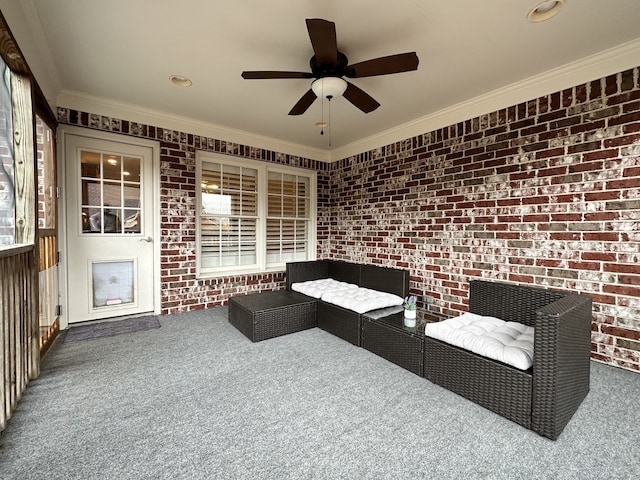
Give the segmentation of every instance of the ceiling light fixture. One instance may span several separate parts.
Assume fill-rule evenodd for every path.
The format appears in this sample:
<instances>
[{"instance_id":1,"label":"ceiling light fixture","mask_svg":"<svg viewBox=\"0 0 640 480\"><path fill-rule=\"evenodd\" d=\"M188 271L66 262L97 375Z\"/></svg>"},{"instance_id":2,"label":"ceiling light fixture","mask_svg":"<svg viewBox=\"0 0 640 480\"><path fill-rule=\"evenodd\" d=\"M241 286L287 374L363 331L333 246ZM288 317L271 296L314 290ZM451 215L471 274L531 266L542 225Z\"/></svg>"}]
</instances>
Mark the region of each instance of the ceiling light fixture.
<instances>
[{"instance_id":1,"label":"ceiling light fixture","mask_svg":"<svg viewBox=\"0 0 640 480\"><path fill-rule=\"evenodd\" d=\"M192 85L192 81L187 77L182 75L171 75L170 77L170 81L175 85L179 86L180 87L189 87Z\"/></svg>"},{"instance_id":2,"label":"ceiling light fixture","mask_svg":"<svg viewBox=\"0 0 640 480\"><path fill-rule=\"evenodd\" d=\"M557 15L565 4L567 0L547 0L540 3L535 7L527 14L527 18L530 22L535 23L545 21Z\"/></svg>"},{"instance_id":3,"label":"ceiling light fixture","mask_svg":"<svg viewBox=\"0 0 640 480\"><path fill-rule=\"evenodd\" d=\"M331 114L331 101L333 98L342 96L346 90L348 85L346 81L340 77L333 77L329 76L316 79L311 83L311 88L316 97L323 99L322 107L322 121L315 124L321 129L320 135L324 135L324 128L330 126L331 122L330 118ZM325 97L328 101L328 122L324 122L324 101ZM329 146L331 146L331 131L329 128Z\"/></svg>"},{"instance_id":4,"label":"ceiling light fixture","mask_svg":"<svg viewBox=\"0 0 640 480\"><path fill-rule=\"evenodd\" d=\"M325 77L314 80L312 83L311 87L314 94L319 98L327 98L329 99L342 96L347 87L347 82L343 79L339 77Z\"/></svg>"}]
</instances>

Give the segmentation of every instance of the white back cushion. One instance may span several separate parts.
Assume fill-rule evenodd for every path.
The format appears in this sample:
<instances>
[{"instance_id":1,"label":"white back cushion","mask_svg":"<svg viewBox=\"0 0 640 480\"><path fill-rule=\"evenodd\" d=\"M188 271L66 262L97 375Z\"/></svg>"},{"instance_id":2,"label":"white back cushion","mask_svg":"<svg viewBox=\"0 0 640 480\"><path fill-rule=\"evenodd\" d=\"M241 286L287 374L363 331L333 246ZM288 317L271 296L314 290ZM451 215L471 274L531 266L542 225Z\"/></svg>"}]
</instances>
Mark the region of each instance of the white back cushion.
<instances>
[{"instance_id":1,"label":"white back cushion","mask_svg":"<svg viewBox=\"0 0 640 480\"><path fill-rule=\"evenodd\" d=\"M295 283L291 284L291 289L298 292L318 299L321 298L322 294L328 291L333 291L335 290L340 291L344 290L357 289L358 285L342 282L329 278L321 279Z\"/></svg>"},{"instance_id":2,"label":"white back cushion","mask_svg":"<svg viewBox=\"0 0 640 480\"><path fill-rule=\"evenodd\" d=\"M338 290L327 291L322 295L321 300L358 313L364 313L369 311L403 304L403 298L393 294L360 287L360 288L348 290Z\"/></svg>"}]
</instances>

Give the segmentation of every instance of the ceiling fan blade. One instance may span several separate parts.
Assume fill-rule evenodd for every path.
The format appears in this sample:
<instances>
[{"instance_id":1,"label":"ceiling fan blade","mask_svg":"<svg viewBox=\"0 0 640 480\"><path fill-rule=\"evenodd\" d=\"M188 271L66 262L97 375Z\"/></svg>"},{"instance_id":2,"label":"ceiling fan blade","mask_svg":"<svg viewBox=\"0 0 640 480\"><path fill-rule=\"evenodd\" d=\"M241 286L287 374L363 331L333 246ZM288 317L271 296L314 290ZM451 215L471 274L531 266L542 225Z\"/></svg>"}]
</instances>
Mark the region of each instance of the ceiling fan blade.
<instances>
[{"instance_id":1,"label":"ceiling fan blade","mask_svg":"<svg viewBox=\"0 0 640 480\"><path fill-rule=\"evenodd\" d=\"M317 98L313 91L310 88L300 99L294 106L289 113L289 115L300 115L306 112L306 111L311 105L315 100Z\"/></svg>"},{"instance_id":2,"label":"ceiling fan blade","mask_svg":"<svg viewBox=\"0 0 640 480\"><path fill-rule=\"evenodd\" d=\"M415 52L410 52L377 58L347 66L344 71L344 75L350 78L357 78L398 73L415 70L417 70L419 60Z\"/></svg>"},{"instance_id":3,"label":"ceiling fan blade","mask_svg":"<svg viewBox=\"0 0 640 480\"><path fill-rule=\"evenodd\" d=\"M348 82L347 83L347 87L343 95L351 103L365 113L369 113L377 108L381 105L368 94L358 87Z\"/></svg>"},{"instance_id":4,"label":"ceiling fan blade","mask_svg":"<svg viewBox=\"0 0 640 480\"><path fill-rule=\"evenodd\" d=\"M308 72L301 72L279 71L243 71L241 75L243 79L276 79L299 78L313 78L312 74Z\"/></svg>"},{"instance_id":5,"label":"ceiling fan blade","mask_svg":"<svg viewBox=\"0 0 640 480\"><path fill-rule=\"evenodd\" d=\"M321 19L306 19L307 28L313 49L315 54L316 60L319 65L328 64L332 66L337 65L338 58L338 52L335 25L335 23Z\"/></svg>"}]
</instances>

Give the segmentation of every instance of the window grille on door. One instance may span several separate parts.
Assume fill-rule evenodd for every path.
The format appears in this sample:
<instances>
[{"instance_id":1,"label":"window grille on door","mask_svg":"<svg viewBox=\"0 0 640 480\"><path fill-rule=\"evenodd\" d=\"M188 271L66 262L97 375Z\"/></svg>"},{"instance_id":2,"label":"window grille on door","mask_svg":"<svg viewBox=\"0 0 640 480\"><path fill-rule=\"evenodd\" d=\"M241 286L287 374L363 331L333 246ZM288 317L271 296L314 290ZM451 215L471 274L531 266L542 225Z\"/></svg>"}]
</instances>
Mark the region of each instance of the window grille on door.
<instances>
[{"instance_id":1,"label":"window grille on door","mask_svg":"<svg viewBox=\"0 0 640 480\"><path fill-rule=\"evenodd\" d=\"M81 151L81 225L83 234L141 234L142 217L141 200L141 158L132 157L91 151Z\"/></svg>"}]
</instances>

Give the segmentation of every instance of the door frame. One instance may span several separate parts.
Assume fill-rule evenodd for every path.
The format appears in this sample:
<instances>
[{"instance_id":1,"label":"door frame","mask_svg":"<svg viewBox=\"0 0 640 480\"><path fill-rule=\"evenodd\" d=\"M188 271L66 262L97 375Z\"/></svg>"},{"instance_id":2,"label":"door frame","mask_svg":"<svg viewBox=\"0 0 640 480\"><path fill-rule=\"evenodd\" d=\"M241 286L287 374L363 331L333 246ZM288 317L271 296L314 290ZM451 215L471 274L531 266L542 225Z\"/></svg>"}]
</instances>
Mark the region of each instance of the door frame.
<instances>
[{"instance_id":1,"label":"door frame","mask_svg":"<svg viewBox=\"0 0 640 480\"><path fill-rule=\"evenodd\" d=\"M53 225L47 223L44 227L40 226L40 214L38 218L37 239L39 262L38 268L39 300L39 340L41 357L46 353L59 333L60 329L60 318L58 307L60 303L59 269L57 253L60 249L59 237L58 184L58 172L59 168L57 144L57 127L46 115L36 109L35 118L36 128L43 128L42 134L51 132L50 144L43 137L42 142L42 159L43 177L40 172L36 175L38 185L37 192L38 204L41 200L47 204L47 195L51 203L45 210L45 214L50 212L53 216ZM52 165L47 165L47 146L51 144ZM47 192L46 187L52 189ZM48 176L51 182L47 183ZM39 137L40 131L35 135ZM40 146L36 149L40 152Z\"/></svg>"},{"instance_id":2,"label":"door frame","mask_svg":"<svg viewBox=\"0 0 640 480\"><path fill-rule=\"evenodd\" d=\"M69 295L68 282L68 245L66 228L67 216L66 202L68 189L66 183L66 169L67 161L65 157L67 139L69 135L146 147L150 148L152 152L152 166L151 183L153 203L148 214L152 215L153 225L153 267L154 271L153 280L153 313L159 316L161 309L160 255L160 171L160 142L113 133L97 131L81 127L65 125L58 125L58 176L61 193L58 199L58 233L60 254L59 269L59 279L61 304L60 329L66 329L69 325L68 315Z\"/></svg>"}]
</instances>

